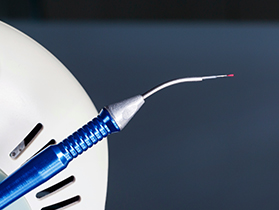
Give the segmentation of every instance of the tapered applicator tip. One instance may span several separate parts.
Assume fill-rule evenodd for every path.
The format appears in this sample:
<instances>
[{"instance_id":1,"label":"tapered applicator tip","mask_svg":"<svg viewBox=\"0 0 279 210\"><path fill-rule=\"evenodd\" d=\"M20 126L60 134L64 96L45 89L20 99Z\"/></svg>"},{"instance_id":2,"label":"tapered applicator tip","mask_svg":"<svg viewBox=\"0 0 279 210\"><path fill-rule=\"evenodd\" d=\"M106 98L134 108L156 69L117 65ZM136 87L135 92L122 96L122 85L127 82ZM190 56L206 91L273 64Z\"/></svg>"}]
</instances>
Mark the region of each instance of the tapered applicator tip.
<instances>
[{"instance_id":1,"label":"tapered applicator tip","mask_svg":"<svg viewBox=\"0 0 279 210\"><path fill-rule=\"evenodd\" d=\"M234 77L234 74L228 74L227 77Z\"/></svg>"}]
</instances>

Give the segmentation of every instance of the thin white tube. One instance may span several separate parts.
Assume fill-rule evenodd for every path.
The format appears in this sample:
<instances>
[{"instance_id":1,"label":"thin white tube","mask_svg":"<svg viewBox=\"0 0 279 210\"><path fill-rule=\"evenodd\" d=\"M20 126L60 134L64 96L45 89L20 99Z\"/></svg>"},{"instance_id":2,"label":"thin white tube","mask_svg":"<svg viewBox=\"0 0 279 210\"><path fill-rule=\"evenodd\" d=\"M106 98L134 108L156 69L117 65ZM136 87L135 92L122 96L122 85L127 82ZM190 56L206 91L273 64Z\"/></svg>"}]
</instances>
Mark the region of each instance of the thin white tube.
<instances>
[{"instance_id":1,"label":"thin white tube","mask_svg":"<svg viewBox=\"0 0 279 210\"><path fill-rule=\"evenodd\" d=\"M216 76L211 76L197 77L179 78L180 79L171 80L161 84L151 89L142 95L143 99L145 99L157 92L163 89L176 84L188 82L198 82L202 81L206 79L214 79L223 77L227 77L227 75L214 75Z\"/></svg>"}]
</instances>

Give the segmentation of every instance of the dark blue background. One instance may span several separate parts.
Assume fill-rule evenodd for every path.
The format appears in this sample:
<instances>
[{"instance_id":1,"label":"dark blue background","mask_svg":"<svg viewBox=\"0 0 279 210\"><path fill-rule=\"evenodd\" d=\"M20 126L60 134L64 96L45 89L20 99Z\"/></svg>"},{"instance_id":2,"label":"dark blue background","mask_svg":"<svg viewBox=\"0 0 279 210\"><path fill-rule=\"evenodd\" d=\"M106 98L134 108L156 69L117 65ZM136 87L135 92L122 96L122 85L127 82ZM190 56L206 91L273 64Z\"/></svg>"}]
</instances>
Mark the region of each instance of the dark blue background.
<instances>
[{"instance_id":1,"label":"dark blue background","mask_svg":"<svg viewBox=\"0 0 279 210\"><path fill-rule=\"evenodd\" d=\"M31 22L7 21L12 25L31 36L58 57L77 78L90 96L98 110L104 106L143 92L163 81L179 77L234 73L234 78L179 85L160 92L150 98L131 122L120 134L112 135L109 139L109 160L110 158L107 210L129 209L138 210L155 209L219 210L251 209L279 209L279 113L278 109L279 99L279 70L279 24L239 23L143 22Z\"/></svg>"}]
</instances>

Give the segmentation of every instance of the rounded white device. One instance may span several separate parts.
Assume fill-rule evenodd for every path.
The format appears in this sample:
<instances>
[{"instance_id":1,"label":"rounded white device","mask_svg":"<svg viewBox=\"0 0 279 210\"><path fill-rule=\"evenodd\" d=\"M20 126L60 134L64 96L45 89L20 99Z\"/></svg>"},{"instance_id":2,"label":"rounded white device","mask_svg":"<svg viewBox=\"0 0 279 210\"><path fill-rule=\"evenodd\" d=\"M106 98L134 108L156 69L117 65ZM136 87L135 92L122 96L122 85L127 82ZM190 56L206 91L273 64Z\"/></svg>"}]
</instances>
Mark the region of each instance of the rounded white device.
<instances>
[{"instance_id":1,"label":"rounded white device","mask_svg":"<svg viewBox=\"0 0 279 210\"><path fill-rule=\"evenodd\" d=\"M26 161L49 143L53 143L52 138L58 143L98 114L95 107L82 87L72 75L55 57L39 44L24 34L0 21L0 117L0 170L9 175L18 168ZM55 205L60 208L75 210L94 210L104 209L106 197L108 166L108 156L107 141L104 139L91 149L70 163L66 169L39 187L28 193L25 197L32 210L47 209ZM12 204L7 209L12 210Z\"/></svg>"}]
</instances>

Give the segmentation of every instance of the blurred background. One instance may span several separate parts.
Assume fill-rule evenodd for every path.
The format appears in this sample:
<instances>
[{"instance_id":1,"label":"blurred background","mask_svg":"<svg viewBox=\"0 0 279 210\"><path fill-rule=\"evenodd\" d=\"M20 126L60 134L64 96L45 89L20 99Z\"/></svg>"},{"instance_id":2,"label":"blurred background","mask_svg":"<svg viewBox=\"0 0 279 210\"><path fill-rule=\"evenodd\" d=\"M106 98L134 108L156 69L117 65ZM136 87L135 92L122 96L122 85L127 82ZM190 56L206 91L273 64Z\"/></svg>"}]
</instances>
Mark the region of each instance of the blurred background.
<instances>
[{"instance_id":1,"label":"blurred background","mask_svg":"<svg viewBox=\"0 0 279 210\"><path fill-rule=\"evenodd\" d=\"M279 128L278 94L279 62L279 1L225 0L146 1L32 0L0 0L0 19L27 34L40 43L56 56L76 77L88 93L98 110L105 105L142 93L161 82L179 77L234 73L234 78L179 85L165 90L151 97L127 127L120 134L109 136L109 172L106 210L129 209L137 210L156 209L219 210L250 209L278 209L279 205Z\"/></svg>"},{"instance_id":2,"label":"blurred background","mask_svg":"<svg viewBox=\"0 0 279 210\"><path fill-rule=\"evenodd\" d=\"M278 1L269 0L265 1L242 0L214 0L216 1L204 0L197 1L193 0L187 0L183 1L179 0L169 1L149 0L136 0L132 1L124 0L117 1L85 0L75 1L77 0L0 0L0 18L19 18L30 19L53 20L101 20L113 20L117 19L122 20L201 20L272 20L278 20L279 15L278 11L279 5Z\"/></svg>"}]
</instances>

